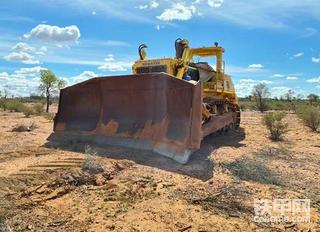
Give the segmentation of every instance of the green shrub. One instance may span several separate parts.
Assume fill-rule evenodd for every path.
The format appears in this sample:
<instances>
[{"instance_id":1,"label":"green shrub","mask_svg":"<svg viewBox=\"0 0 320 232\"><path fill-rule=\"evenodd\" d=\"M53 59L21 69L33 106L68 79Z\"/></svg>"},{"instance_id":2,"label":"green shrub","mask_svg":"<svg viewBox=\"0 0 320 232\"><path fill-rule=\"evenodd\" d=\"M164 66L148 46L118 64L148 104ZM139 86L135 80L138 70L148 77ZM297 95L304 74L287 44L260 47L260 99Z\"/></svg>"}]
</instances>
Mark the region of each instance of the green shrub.
<instances>
[{"instance_id":1,"label":"green shrub","mask_svg":"<svg viewBox=\"0 0 320 232\"><path fill-rule=\"evenodd\" d=\"M240 101L239 103L240 109L244 111L245 110L252 110L256 109L256 106L254 102L248 101Z\"/></svg>"},{"instance_id":2,"label":"green shrub","mask_svg":"<svg viewBox=\"0 0 320 232\"><path fill-rule=\"evenodd\" d=\"M54 113L45 113L47 112L43 113L43 117L50 121L52 121L54 119L55 115Z\"/></svg>"},{"instance_id":3,"label":"green shrub","mask_svg":"<svg viewBox=\"0 0 320 232\"><path fill-rule=\"evenodd\" d=\"M271 110L279 110L288 111L292 109L291 104L289 102L281 101L268 101L268 109Z\"/></svg>"},{"instance_id":4,"label":"green shrub","mask_svg":"<svg viewBox=\"0 0 320 232\"><path fill-rule=\"evenodd\" d=\"M7 108L7 102L8 100L4 98L1 98L0 101L0 108L1 108L5 111Z\"/></svg>"},{"instance_id":5,"label":"green shrub","mask_svg":"<svg viewBox=\"0 0 320 232\"><path fill-rule=\"evenodd\" d=\"M28 106L19 101L15 99L6 99L5 106L5 108L11 111L12 112L22 112L26 117L30 117L32 115L36 114L36 109L33 107Z\"/></svg>"},{"instance_id":6,"label":"green shrub","mask_svg":"<svg viewBox=\"0 0 320 232\"><path fill-rule=\"evenodd\" d=\"M43 114L44 110L44 104L42 103L36 103L35 105L34 103L33 109L35 114L39 116Z\"/></svg>"},{"instance_id":7,"label":"green shrub","mask_svg":"<svg viewBox=\"0 0 320 232\"><path fill-rule=\"evenodd\" d=\"M7 109L13 112L23 112L25 109L25 105L17 100L13 99L14 100L7 100Z\"/></svg>"},{"instance_id":8,"label":"green shrub","mask_svg":"<svg viewBox=\"0 0 320 232\"><path fill-rule=\"evenodd\" d=\"M24 108L23 106L22 111L27 118L30 117L30 116L35 114L34 110L32 110L34 109L28 106L24 105Z\"/></svg>"},{"instance_id":9,"label":"green shrub","mask_svg":"<svg viewBox=\"0 0 320 232\"><path fill-rule=\"evenodd\" d=\"M282 112L271 112L264 115L263 120L266 126L270 133L270 138L275 141L278 141L282 139L282 135L286 133L288 130L288 125L282 121L283 119L286 115L286 113Z\"/></svg>"},{"instance_id":10,"label":"green shrub","mask_svg":"<svg viewBox=\"0 0 320 232\"><path fill-rule=\"evenodd\" d=\"M320 130L320 108L315 106L310 105L306 105L304 106L300 106L297 111L298 116L301 118L306 126L312 129L312 131L316 132Z\"/></svg>"}]
</instances>

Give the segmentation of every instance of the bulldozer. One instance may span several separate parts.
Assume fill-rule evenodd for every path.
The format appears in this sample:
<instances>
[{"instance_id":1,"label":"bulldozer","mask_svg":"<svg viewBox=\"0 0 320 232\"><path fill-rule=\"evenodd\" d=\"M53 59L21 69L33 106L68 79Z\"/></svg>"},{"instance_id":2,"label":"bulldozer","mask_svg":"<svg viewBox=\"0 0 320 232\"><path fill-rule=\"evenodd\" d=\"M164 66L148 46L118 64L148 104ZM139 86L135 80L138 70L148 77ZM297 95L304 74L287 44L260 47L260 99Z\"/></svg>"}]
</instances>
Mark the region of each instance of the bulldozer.
<instances>
[{"instance_id":1,"label":"bulldozer","mask_svg":"<svg viewBox=\"0 0 320 232\"><path fill-rule=\"evenodd\" d=\"M225 67L223 59L224 49L217 42L211 47L190 48L188 39L177 39L174 44L176 53L174 58L146 59L147 53L147 45L143 44L138 47L139 59L132 65L132 75L96 77L80 83L65 88L60 91L58 111L54 119L54 137L63 141L70 140L87 143L87 142L105 145L119 146L152 151L170 158L182 164L187 163L192 153L200 148L202 140L207 136L215 132L239 127L240 121L240 111L234 86L231 77L225 73ZM207 62L199 62L203 58L215 58L215 65L211 65Z\"/></svg>"}]
</instances>

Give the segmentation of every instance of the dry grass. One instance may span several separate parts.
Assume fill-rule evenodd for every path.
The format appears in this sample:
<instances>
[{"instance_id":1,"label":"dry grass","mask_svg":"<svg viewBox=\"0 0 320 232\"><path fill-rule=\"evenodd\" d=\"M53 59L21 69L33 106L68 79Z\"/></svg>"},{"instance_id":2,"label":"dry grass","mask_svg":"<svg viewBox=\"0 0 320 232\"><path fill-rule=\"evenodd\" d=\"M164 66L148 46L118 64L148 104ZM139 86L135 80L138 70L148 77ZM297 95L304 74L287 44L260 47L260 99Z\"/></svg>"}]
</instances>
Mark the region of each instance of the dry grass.
<instances>
[{"instance_id":1,"label":"dry grass","mask_svg":"<svg viewBox=\"0 0 320 232\"><path fill-rule=\"evenodd\" d=\"M44 104L40 103L37 103L33 105L33 109L35 114L39 116L43 114L44 112Z\"/></svg>"},{"instance_id":2,"label":"dry grass","mask_svg":"<svg viewBox=\"0 0 320 232\"><path fill-rule=\"evenodd\" d=\"M261 161L256 160L248 158L242 158L229 163L222 165L227 169L236 177L242 180L248 181L252 181L263 184L282 185L283 185L283 181L282 181L277 173L270 169Z\"/></svg>"},{"instance_id":3,"label":"dry grass","mask_svg":"<svg viewBox=\"0 0 320 232\"><path fill-rule=\"evenodd\" d=\"M222 214L233 217L239 217L243 214L250 214L250 210L245 204L245 199L248 198L249 194L248 190L244 188L239 184L233 183L233 185L225 186L220 189L213 191L205 192L192 187L182 194L185 199L190 203L196 205L200 205L203 209L203 210L212 212ZM179 191L177 194L180 195Z\"/></svg>"},{"instance_id":4,"label":"dry grass","mask_svg":"<svg viewBox=\"0 0 320 232\"><path fill-rule=\"evenodd\" d=\"M288 159L292 158L292 152L287 148L283 146L278 147L280 148L270 147L265 147L261 149L255 153L256 156L265 159Z\"/></svg>"},{"instance_id":5,"label":"dry grass","mask_svg":"<svg viewBox=\"0 0 320 232\"><path fill-rule=\"evenodd\" d=\"M10 226L6 223L6 221L0 218L0 232L12 232L12 230Z\"/></svg>"}]
</instances>

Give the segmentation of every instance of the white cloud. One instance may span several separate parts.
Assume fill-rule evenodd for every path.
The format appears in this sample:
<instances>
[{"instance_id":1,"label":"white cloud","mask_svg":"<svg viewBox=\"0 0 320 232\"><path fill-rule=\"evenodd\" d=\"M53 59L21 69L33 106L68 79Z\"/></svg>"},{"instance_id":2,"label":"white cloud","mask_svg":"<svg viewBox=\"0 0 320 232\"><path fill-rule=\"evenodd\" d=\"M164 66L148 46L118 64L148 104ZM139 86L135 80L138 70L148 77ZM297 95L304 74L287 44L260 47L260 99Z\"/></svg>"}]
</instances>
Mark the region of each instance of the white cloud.
<instances>
[{"instance_id":1,"label":"white cloud","mask_svg":"<svg viewBox=\"0 0 320 232\"><path fill-rule=\"evenodd\" d=\"M150 9L148 8L153 9L154 9L158 8L160 4L156 1L152 1L148 4L140 5L134 8L137 8L141 10Z\"/></svg>"},{"instance_id":2,"label":"white cloud","mask_svg":"<svg viewBox=\"0 0 320 232\"><path fill-rule=\"evenodd\" d=\"M149 6L147 5L139 5L137 8L141 10L147 9Z\"/></svg>"},{"instance_id":3,"label":"white cloud","mask_svg":"<svg viewBox=\"0 0 320 232\"><path fill-rule=\"evenodd\" d=\"M290 90L292 90L292 89L286 86L279 86L277 87L272 87L270 90L272 98L273 97L280 97L284 95Z\"/></svg>"},{"instance_id":4,"label":"white cloud","mask_svg":"<svg viewBox=\"0 0 320 232\"><path fill-rule=\"evenodd\" d=\"M310 79L307 80L308 83L320 83L320 76L318 77L317 77Z\"/></svg>"},{"instance_id":5,"label":"white cloud","mask_svg":"<svg viewBox=\"0 0 320 232\"><path fill-rule=\"evenodd\" d=\"M36 51L35 54L40 55L45 55L46 54L48 50L46 46L40 46L42 47L38 50L40 51Z\"/></svg>"},{"instance_id":6,"label":"white cloud","mask_svg":"<svg viewBox=\"0 0 320 232\"><path fill-rule=\"evenodd\" d=\"M316 85L318 86L315 86L315 88L320 89L320 85Z\"/></svg>"},{"instance_id":7,"label":"white cloud","mask_svg":"<svg viewBox=\"0 0 320 232\"><path fill-rule=\"evenodd\" d=\"M158 32L160 29L160 25L157 25L156 28Z\"/></svg>"},{"instance_id":8,"label":"white cloud","mask_svg":"<svg viewBox=\"0 0 320 232\"><path fill-rule=\"evenodd\" d=\"M21 68L17 70L14 71L15 75L16 74L27 76L33 76L40 73L41 70L46 70L46 68L39 66L34 66L36 67L26 68Z\"/></svg>"},{"instance_id":9,"label":"white cloud","mask_svg":"<svg viewBox=\"0 0 320 232\"><path fill-rule=\"evenodd\" d=\"M183 21L188 20L190 20L195 13L196 13L196 9L195 6L191 5L190 6L186 6L185 3L175 3L173 4L172 4L171 8L165 9L161 15L157 16L158 19L164 21L168 21L179 20Z\"/></svg>"},{"instance_id":10,"label":"white cloud","mask_svg":"<svg viewBox=\"0 0 320 232\"><path fill-rule=\"evenodd\" d=\"M320 63L320 57L316 58L317 57L312 57L312 62L316 63Z\"/></svg>"},{"instance_id":11,"label":"white cloud","mask_svg":"<svg viewBox=\"0 0 320 232\"><path fill-rule=\"evenodd\" d=\"M19 42L10 49L13 51L3 58L9 61L19 61L26 64L39 64L40 62L36 59L34 55L45 55L46 51L47 53L47 48L44 46L43 45L40 49L36 49L36 48L31 46L26 43L22 42Z\"/></svg>"},{"instance_id":12,"label":"white cloud","mask_svg":"<svg viewBox=\"0 0 320 232\"><path fill-rule=\"evenodd\" d=\"M150 8L158 8L159 7L159 3L155 1L152 1L150 4Z\"/></svg>"},{"instance_id":13,"label":"white cloud","mask_svg":"<svg viewBox=\"0 0 320 232\"><path fill-rule=\"evenodd\" d=\"M295 58L302 57L304 54L304 52L300 52L295 54L291 57L293 58Z\"/></svg>"},{"instance_id":14,"label":"white cloud","mask_svg":"<svg viewBox=\"0 0 320 232\"><path fill-rule=\"evenodd\" d=\"M224 1L222 7L214 9L208 5L207 0L175 0L171 1L167 0L156 0L165 8L170 8L171 3L183 3L187 6L196 5L206 19L210 21L221 21L238 25L248 28L264 28L289 29L298 35L305 33L303 26L303 23L294 23L299 18L303 17L319 20L320 10L320 1L314 0L299 1L287 0L274 1L266 0L259 0L259 2L251 0L243 0L239 1L233 0ZM89 9L94 10L98 9L105 18L115 18L119 20L139 22L147 23L153 25L157 24L155 18L149 14L141 14L141 12L137 10L132 10L132 4L128 4L128 1L109 1L97 0L93 1L77 0L72 1L65 1L65 6L73 10L76 8L87 12ZM151 0L130 1L130 2L148 4Z\"/></svg>"},{"instance_id":15,"label":"white cloud","mask_svg":"<svg viewBox=\"0 0 320 232\"><path fill-rule=\"evenodd\" d=\"M105 61L106 62L98 67L99 70L115 72L121 71L125 71L132 66L132 63L128 62L118 61L115 60L113 55L112 54L108 54L108 56L104 59Z\"/></svg>"},{"instance_id":16,"label":"white cloud","mask_svg":"<svg viewBox=\"0 0 320 232\"><path fill-rule=\"evenodd\" d=\"M19 61L25 64L37 64L41 63L39 61L35 59L35 57L25 52L12 52L5 56L4 55L4 59L6 59L8 61Z\"/></svg>"},{"instance_id":17,"label":"white cloud","mask_svg":"<svg viewBox=\"0 0 320 232\"><path fill-rule=\"evenodd\" d=\"M258 82L266 84L272 84L274 82L272 81L266 80L262 80Z\"/></svg>"},{"instance_id":18,"label":"white cloud","mask_svg":"<svg viewBox=\"0 0 320 232\"><path fill-rule=\"evenodd\" d=\"M207 0L208 5L214 8L218 8L221 7L222 3L223 5L224 0Z\"/></svg>"},{"instance_id":19,"label":"white cloud","mask_svg":"<svg viewBox=\"0 0 320 232\"><path fill-rule=\"evenodd\" d=\"M10 75L6 72L1 72L0 75L0 80L8 80L9 76Z\"/></svg>"},{"instance_id":20,"label":"white cloud","mask_svg":"<svg viewBox=\"0 0 320 232\"><path fill-rule=\"evenodd\" d=\"M113 54L108 54L106 58L104 60L107 62L111 62L115 61Z\"/></svg>"},{"instance_id":21,"label":"white cloud","mask_svg":"<svg viewBox=\"0 0 320 232\"><path fill-rule=\"evenodd\" d=\"M92 15L96 15L96 12L94 11L91 12Z\"/></svg>"},{"instance_id":22,"label":"white cloud","mask_svg":"<svg viewBox=\"0 0 320 232\"><path fill-rule=\"evenodd\" d=\"M273 83L272 81L264 80L256 80L252 79L248 78L250 79L241 79L235 84L236 92L239 97L244 97L250 95L251 95L253 87L256 85L260 83L269 84Z\"/></svg>"},{"instance_id":23,"label":"white cloud","mask_svg":"<svg viewBox=\"0 0 320 232\"><path fill-rule=\"evenodd\" d=\"M273 74L272 77L279 78L281 78L285 76L282 74Z\"/></svg>"},{"instance_id":24,"label":"white cloud","mask_svg":"<svg viewBox=\"0 0 320 232\"><path fill-rule=\"evenodd\" d=\"M261 64L251 64L247 67L251 69L261 69L265 67Z\"/></svg>"},{"instance_id":25,"label":"white cloud","mask_svg":"<svg viewBox=\"0 0 320 232\"><path fill-rule=\"evenodd\" d=\"M289 80L297 80L298 78L294 76L287 76L286 79Z\"/></svg>"},{"instance_id":26,"label":"white cloud","mask_svg":"<svg viewBox=\"0 0 320 232\"><path fill-rule=\"evenodd\" d=\"M25 43L21 42L17 43L14 47L13 45L12 50L13 50L17 52L33 52L35 50L34 47L32 47Z\"/></svg>"},{"instance_id":27,"label":"white cloud","mask_svg":"<svg viewBox=\"0 0 320 232\"><path fill-rule=\"evenodd\" d=\"M73 82L73 83L77 83L90 79L94 77L97 77L98 75L92 71L83 71L82 73L77 76L76 76L72 78Z\"/></svg>"},{"instance_id":28,"label":"white cloud","mask_svg":"<svg viewBox=\"0 0 320 232\"><path fill-rule=\"evenodd\" d=\"M0 74L0 80L1 86L2 86L9 90L13 95L18 96L29 96L32 92L37 92L39 84L39 76L40 70L46 69L45 68L38 66L34 66L36 67L26 68L21 68L16 70L12 73L10 74L5 72L1 73Z\"/></svg>"},{"instance_id":29,"label":"white cloud","mask_svg":"<svg viewBox=\"0 0 320 232\"><path fill-rule=\"evenodd\" d=\"M238 96L240 97L244 97L250 95L254 86L257 84L256 80L250 79L241 79L235 84L235 88Z\"/></svg>"},{"instance_id":30,"label":"white cloud","mask_svg":"<svg viewBox=\"0 0 320 232\"><path fill-rule=\"evenodd\" d=\"M40 49L40 51L44 52L48 52L46 51L48 50L46 46L42 46Z\"/></svg>"},{"instance_id":31,"label":"white cloud","mask_svg":"<svg viewBox=\"0 0 320 232\"><path fill-rule=\"evenodd\" d=\"M233 64L230 64L226 66L226 72L234 77L245 79L249 77L254 77L260 79L272 76L272 72L269 70L265 68L257 69L245 67L232 65ZM215 67L214 65L213 67Z\"/></svg>"},{"instance_id":32,"label":"white cloud","mask_svg":"<svg viewBox=\"0 0 320 232\"><path fill-rule=\"evenodd\" d=\"M40 40L48 42L76 42L80 37L80 31L78 27L74 25L63 27L54 26L45 24L39 24L39 25L32 29L29 33L24 35L25 38L31 39L31 38Z\"/></svg>"}]
</instances>

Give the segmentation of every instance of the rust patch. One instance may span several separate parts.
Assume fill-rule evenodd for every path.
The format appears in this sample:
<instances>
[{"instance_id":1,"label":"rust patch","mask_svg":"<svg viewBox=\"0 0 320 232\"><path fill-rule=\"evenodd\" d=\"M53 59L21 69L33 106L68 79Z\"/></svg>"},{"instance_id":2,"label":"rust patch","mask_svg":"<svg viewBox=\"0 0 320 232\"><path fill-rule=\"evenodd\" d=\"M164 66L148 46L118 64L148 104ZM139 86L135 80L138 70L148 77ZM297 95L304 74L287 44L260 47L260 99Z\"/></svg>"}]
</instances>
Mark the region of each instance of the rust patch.
<instances>
[{"instance_id":1,"label":"rust patch","mask_svg":"<svg viewBox=\"0 0 320 232\"><path fill-rule=\"evenodd\" d=\"M104 123L99 124L95 131L96 132L100 134L104 134L109 135L115 134L117 131L119 126L117 122L112 120L110 121L109 121L107 125L103 124Z\"/></svg>"}]
</instances>

